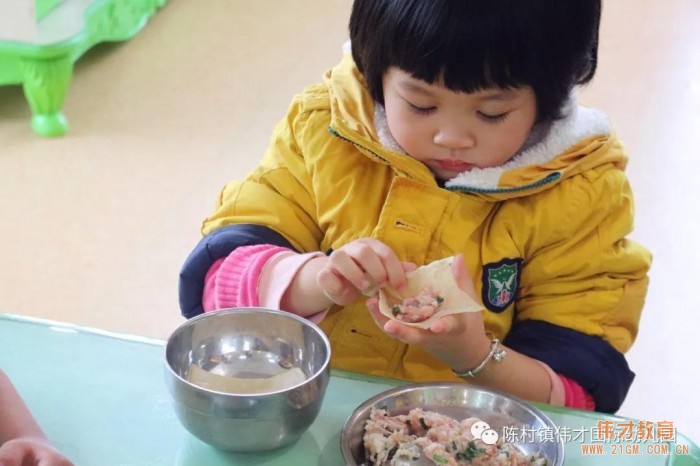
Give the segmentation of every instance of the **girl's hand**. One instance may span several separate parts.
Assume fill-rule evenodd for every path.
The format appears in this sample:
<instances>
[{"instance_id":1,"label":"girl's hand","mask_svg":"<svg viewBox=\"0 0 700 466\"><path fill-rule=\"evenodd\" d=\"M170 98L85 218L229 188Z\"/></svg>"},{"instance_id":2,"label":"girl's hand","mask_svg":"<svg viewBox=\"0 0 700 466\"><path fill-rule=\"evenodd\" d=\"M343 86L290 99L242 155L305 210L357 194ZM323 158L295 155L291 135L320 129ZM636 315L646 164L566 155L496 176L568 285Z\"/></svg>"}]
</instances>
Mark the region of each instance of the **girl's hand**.
<instances>
[{"instance_id":1,"label":"girl's hand","mask_svg":"<svg viewBox=\"0 0 700 466\"><path fill-rule=\"evenodd\" d=\"M73 463L59 452L45 439L31 438L16 438L3 443L0 447L0 466L73 466Z\"/></svg>"},{"instance_id":2,"label":"girl's hand","mask_svg":"<svg viewBox=\"0 0 700 466\"><path fill-rule=\"evenodd\" d=\"M345 305L352 303L363 293L368 294L375 292L379 288L389 285L400 290L406 283L406 272L416 269L415 264L401 262L391 248L377 240L369 238L363 238L351 242L332 253L325 265L317 274L317 284L328 299L336 304Z\"/></svg>"},{"instance_id":3,"label":"girl's hand","mask_svg":"<svg viewBox=\"0 0 700 466\"><path fill-rule=\"evenodd\" d=\"M404 325L381 314L378 307L378 298L374 297L366 302L377 325L389 335L407 344L421 346L434 357L443 361L451 368L457 371L463 372L473 368L483 360L490 351L490 341L486 334L481 312L473 312L448 315L433 322L429 329L422 329ZM455 257L452 267L455 280L459 287L475 300L479 301L474 288L470 274L464 262L464 257L460 254Z\"/></svg>"}]
</instances>

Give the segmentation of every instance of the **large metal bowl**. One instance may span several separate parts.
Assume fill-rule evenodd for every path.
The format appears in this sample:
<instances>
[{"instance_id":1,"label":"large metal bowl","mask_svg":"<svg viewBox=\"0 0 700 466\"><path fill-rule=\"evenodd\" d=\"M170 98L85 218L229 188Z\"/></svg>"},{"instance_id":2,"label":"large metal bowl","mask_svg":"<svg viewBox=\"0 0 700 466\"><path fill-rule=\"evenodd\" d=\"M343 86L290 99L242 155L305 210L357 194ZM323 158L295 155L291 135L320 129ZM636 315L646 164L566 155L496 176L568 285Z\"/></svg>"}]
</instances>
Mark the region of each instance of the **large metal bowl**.
<instances>
[{"instance_id":1,"label":"large metal bowl","mask_svg":"<svg viewBox=\"0 0 700 466\"><path fill-rule=\"evenodd\" d=\"M295 442L310 426L318 415L330 377L330 344L321 329L307 320L287 312L255 308L216 311L201 315L186 322L176 329L168 339L165 351L165 376L167 387L175 402L174 407L179 420L188 431L206 443L222 449L239 452L267 451ZM244 381L257 383L266 378L287 374L291 370L303 372L302 381L254 392L218 391L192 382L192 372L215 375L217 382L223 378L228 385L234 379L239 386Z\"/></svg>"},{"instance_id":2,"label":"large metal bowl","mask_svg":"<svg viewBox=\"0 0 700 466\"><path fill-rule=\"evenodd\" d=\"M489 424L491 428L506 439L514 442L524 454L540 453L546 458L548 466L562 466L564 458L564 443L556 434L556 428L550 419L539 410L528 403L501 392L459 383L424 383L394 388L379 394L360 405L348 418L341 432L341 451L347 466L362 466L365 462L365 452L363 444L364 427L372 408L385 409L392 415L405 414L413 408L418 407L452 417L459 420L471 417L476 417Z\"/></svg>"}]
</instances>

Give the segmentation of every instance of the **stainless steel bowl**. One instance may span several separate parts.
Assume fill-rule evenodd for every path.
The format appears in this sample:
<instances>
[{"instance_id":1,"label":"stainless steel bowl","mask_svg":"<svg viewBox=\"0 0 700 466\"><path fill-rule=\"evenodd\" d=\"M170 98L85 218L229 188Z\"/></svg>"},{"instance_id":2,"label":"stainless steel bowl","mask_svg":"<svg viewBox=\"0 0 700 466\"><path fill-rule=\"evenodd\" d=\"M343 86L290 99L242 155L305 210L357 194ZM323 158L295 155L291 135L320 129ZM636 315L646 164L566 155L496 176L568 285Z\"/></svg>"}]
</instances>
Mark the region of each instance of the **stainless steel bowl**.
<instances>
[{"instance_id":1,"label":"stainless steel bowl","mask_svg":"<svg viewBox=\"0 0 700 466\"><path fill-rule=\"evenodd\" d=\"M405 414L412 409L418 407L452 417L459 420L471 417L476 417L488 423L499 435L503 435L505 427L513 427L522 432L521 428L533 429L535 439L523 439L520 435L514 436L515 443L524 454L541 453L547 460L548 466L562 466L564 457L564 445L562 440L557 438L554 424L549 418L532 405L504 393L459 383L424 383L394 388L379 394L360 405L348 418L341 432L341 451L346 464L350 466L362 466L365 461L365 452L363 444L364 427L372 408L385 409L392 415ZM547 440L548 436L538 434L538 431L551 430L551 440ZM515 429L505 431L515 433Z\"/></svg>"},{"instance_id":2,"label":"stainless steel bowl","mask_svg":"<svg viewBox=\"0 0 700 466\"><path fill-rule=\"evenodd\" d=\"M239 452L267 451L292 443L306 431L318 415L330 376L330 343L322 331L314 324L295 315L281 311L253 308L218 311L201 315L186 322L176 329L168 339L165 350L165 376L168 389L175 401L174 405L177 416L186 429L204 442L222 449ZM188 381L193 365L209 373L237 379L258 379L282 374L291 369L298 368L304 373L305 381L277 390L250 394L221 392L203 387Z\"/></svg>"}]
</instances>

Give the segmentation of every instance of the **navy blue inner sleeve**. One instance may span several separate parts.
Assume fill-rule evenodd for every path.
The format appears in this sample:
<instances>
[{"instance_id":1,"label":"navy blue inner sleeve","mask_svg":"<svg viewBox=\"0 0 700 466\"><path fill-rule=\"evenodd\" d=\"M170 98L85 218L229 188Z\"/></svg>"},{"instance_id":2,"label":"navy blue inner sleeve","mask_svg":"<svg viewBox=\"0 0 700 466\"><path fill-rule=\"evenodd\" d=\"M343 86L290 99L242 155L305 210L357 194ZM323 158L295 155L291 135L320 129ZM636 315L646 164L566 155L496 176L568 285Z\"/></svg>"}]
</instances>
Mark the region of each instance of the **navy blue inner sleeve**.
<instances>
[{"instance_id":1,"label":"navy blue inner sleeve","mask_svg":"<svg viewBox=\"0 0 700 466\"><path fill-rule=\"evenodd\" d=\"M528 320L515 323L503 343L514 350L545 363L554 371L577 382L594 398L596 411L614 413L620 408L634 379L635 375L630 369L624 355L601 338L542 321Z\"/></svg>"},{"instance_id":2,"label":"navy blue inner sleeve","mask_svg":"<svg viewBox=\"0 0 700 466\"><path fill-rule=\"evenodd\" d=\"M206 274L214 263L218 260L227 257L234 249L243 246L262 244L267 244L294 249L288 241L281 235L268 227L251 224L235 224L218 229L203 237L185 261L179 276L179 303L182 315L188 319L203 313L202 302Z\"/></svg>"}]
</instances>

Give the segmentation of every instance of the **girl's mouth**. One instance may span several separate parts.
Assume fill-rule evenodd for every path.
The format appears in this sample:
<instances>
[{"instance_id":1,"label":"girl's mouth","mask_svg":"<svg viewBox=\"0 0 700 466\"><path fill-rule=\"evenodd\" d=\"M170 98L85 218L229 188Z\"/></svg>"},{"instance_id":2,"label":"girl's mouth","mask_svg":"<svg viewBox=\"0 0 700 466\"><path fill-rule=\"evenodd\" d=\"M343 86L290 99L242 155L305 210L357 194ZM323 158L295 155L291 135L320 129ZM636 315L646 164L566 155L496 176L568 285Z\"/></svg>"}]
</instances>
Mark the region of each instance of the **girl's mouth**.
<instances>
[{"instance_id":1,"label":"girl's mouth","mask_svg":"<svg viewBox=\"0 0 700 466\"><path fill-rule=\"evenodd\" d=\"M473 164L457 160L437 160L437 164L440 168L444 170L456 172L460 172L469 171L474 168Z\"/></svg>"}]
</instances>

